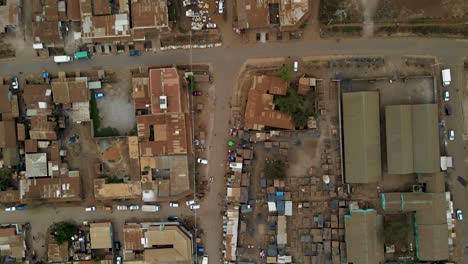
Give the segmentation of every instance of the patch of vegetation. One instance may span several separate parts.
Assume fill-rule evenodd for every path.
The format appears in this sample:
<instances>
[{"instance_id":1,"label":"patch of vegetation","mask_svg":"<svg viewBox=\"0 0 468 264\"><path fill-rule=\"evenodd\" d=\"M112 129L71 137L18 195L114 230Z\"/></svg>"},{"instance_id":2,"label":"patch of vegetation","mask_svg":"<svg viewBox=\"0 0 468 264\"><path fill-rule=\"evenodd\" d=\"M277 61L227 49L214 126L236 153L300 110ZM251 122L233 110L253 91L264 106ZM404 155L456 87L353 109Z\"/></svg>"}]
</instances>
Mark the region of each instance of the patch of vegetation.
<instances>
[{"instance_id":1,"label":"patch of vegetation","mask_svg":"<svg viewBox=\"0 0 468 264\"><path fill-rule=\"evenodd\" d=\"M300 29L305 29L307 25L307 23L305 22L300 25Z\"/></svg>"},{"instance_id":2,"label":"patch of vegetation","mask_svg":"<svg viewBox=\"0 0 468 264\"><path fill-rule=\"evenodd\" d=\"M407 241L406 240L408 233L412 232L412 227L406 223L402 220L398 221L386 221L384 224L384 228L383 232L385 243L391 244L403 241Z\"/></svg>"},{"instance_id":3,"label":"patch of vegetation","mask_svg":"<svg viewBox=\"0 0 468 264\"><path fill-rule=\"evenodd\" d=\"M65 223L59 223L55 228L54 233L54 237L57 244L60 245L67 241L70 241L72 236L74 236L77 232L77 227L73 225Z\"/></svg>"},{"instance_id":4,"label":"patch of vegetation","mask_svg":"<svg viewBox=\"0 0 468 264\"><path fill-rule=\"evenodd\" d=\"M284 161L280 160L270 160L265 162L265 174L268 179L282 179L285 177L286 171L286 165Z\"/></svg>"},{"instance_id":5,"label":"patch of vegetation","mask_svg":"<svg viewBox=\"0 0 468 264\"><path fill-rule=\"evenodd\" d=\"M188 82L188 87L190 91L192 91L196 90L197 87L195 82L194 77L195 76L191 75L186 78L186 79Z\"/></svg>"},{"instance_id":6,"label":"patch of vegetation","mask_svg":"<svg viewBox=\"0 0 468 264\"><path fill-rule=\"evenodd\" d=\"M97 106L97 102L93 92L91 95L90 104L90 115L92 120L94 133L94 137L111 137L120 136L120 135L119 131L115 128L109 127L104 128L100 128L100 117L99 110Z\"/></svg>"},{"instance_id":7,"label":"patch of vegetation","mask_svg":"<svg viewBox=\"0 0 468 264\"><path fill-rule=\"evenodd\" d=\"M286 96L275 96L274 101L276 109L284 113L288 114L292 117L295 127L305 127L307 124L308 118L315 114L312 110L311 102L307 102L303 96L298 95L295 89L289 87Z\"/></svg>"},{"instance_id":8,"label":"patch of vegetation","mask_svg":"<svg viewBox=\"0 0 468 264\"><path fill-rule=\"evenodd\" d=\"M119 183L123 183L124 181L123 179L116 177L118 176L112 175L113 176L109 175L104 175L105 181L106 184Z\"/></svg>"},{"instance_id":9,"label":"patch of vegetation","mask_svg":"<svg viewBox=\"0 0 468 264\"><path fill-rule=\"evenodd\" d=\"M292 78L294 73L293 69L293 65L291 64L283 64L281 68L279 73L279 77L285 81L290 81Z\"/></svg>"},{"instance_id":10,"label":"patch of vegetation","mask_svg":"<svg viewBox=\"0 0 468 264\"><path fill-rule=\"evenodd\" d=\"M342 34L354 34L362 32L362 30L363 30L361 26L333 26L328 28L328 31L331 32Z\"/></svg>"},{"instance_id":11,"label":"patch of vegetation","mask_svg":"<svg viewBox=\"0 0 468 264\"><path fill-rule=\"evenodd\" d=\"M115 137L120 136L120 135L119 131L115 128L111 127L108 127L99 129L98 130L97 132L96 130L94 136L97 137Z\"/></svg>"},{"instance_id":12,"label":"patch of vegetation","mask_svg":"<svg viewBox=\"0 0 468 264\"><path fill-rule=\"evenodd\" d=\"M4 191L9 189L15 187L14 184L13 180L11 176L13 172L11 169L5 168L1 168L0 171L0 191Z\"/></svg>"},{"instance_id":13,"label":"patch of vegetation","mask_svg":"<svg viewBox=\"0 0 468 264\"><path fill-rule=\"evenodd\" d=\"M134 126L128 133L129 136L137 136L137 131L138 133L137 128L137 123L135 122Z\"/></svg>"},{"instance_id":14,"label":"patch of vegetation","mask_svg":"<svg viewBox=\"0 0 468 264\"><path fill-rule=\"evenodd\" d=\"M319 21L325 24L348 23L356 23L363 22L358 18L350 16L350 11L345 5L345 1L335 0L320 0L319 15Z\"/></svg>"}]
</instances>

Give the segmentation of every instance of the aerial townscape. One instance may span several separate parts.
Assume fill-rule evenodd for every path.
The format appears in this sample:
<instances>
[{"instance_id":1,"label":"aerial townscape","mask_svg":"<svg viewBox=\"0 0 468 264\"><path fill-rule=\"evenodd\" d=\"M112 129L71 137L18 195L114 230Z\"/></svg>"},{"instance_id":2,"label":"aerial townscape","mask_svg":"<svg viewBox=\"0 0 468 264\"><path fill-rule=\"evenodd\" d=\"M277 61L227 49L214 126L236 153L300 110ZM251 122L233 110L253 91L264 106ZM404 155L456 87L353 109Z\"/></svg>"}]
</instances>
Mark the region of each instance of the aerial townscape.
<instances>
[{"instance_id":1,"label":"aerial townscape","mask_svg":"<svg viewBox=\"0 0 468 264\"><path fill-rule=\"evenodd\" d=\"M468 193L468 0L0 0L0 211L0 263L135 264L467 264L468 259Z\"/></svg>"}]
</instances>

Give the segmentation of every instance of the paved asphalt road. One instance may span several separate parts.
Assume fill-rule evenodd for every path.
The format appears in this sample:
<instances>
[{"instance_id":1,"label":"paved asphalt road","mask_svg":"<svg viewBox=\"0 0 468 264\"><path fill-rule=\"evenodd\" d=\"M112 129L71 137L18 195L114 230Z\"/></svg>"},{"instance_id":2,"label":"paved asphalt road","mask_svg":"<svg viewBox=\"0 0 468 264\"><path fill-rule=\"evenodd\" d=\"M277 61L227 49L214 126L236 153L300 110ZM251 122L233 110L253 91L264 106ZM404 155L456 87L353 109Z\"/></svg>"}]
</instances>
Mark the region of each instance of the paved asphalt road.
<instances>
[{"instance_id":1,"label":"paved asphalt road","mask_svg":"<svg viewBox=\"0 0 468 264\"><path fill-rule=\"evenodd\" d=\"M200 50L193 50L192 54L186 50L158 52L138 57L128 57L127 55L101 56L89 60L77 61L69 64L57 65L50 60L33 60L19 56L16 61L0 63L0 76L18 75L20 71L26 73L38 73L45 69L52 72L61 70L68 71L93 68L101 68L156 66L189 63L192 57L194 63L212 63L216 90L216 106L213 131L216 135L211 143L213 148L208 157L210 161L209 173L215 180L198 216L205 234L204 240L206 251L210 258L210 262L214 263L221 258L222 236L220 205L224 192L224 183L223 179L225 159L225 143L227 138L230 96L236 83L236 78L243 64L247 59L290 56L295 59L311 55L370 54L390 56L419 55L431 55L439 57L444 66L451 67L454 81L449 89L453 90L451 102L454 114L447 118L447 127L453 127L457 134L455 142L449 142L448 153L454 157L455 168L451 173L452 180L459 175L468 180L466 154L462 140L463 122L460 97L454 95L457 88L460 96L463 89L461 72L462 58L468 55L468 41L406 38L402 39L391 39L372 39L342 40L338 42L334 40L294 41L279 43L244 45L233 45L227 44L220 48ZM11 213L0 212L0 221L4 223L30 221L34 234L42 233L51 222L72 219L82 220L87 219L112 219L116 221L116 228L122 228L119 224L138 215L119 212L111 214L103 212L91 213L80 213L74 208L42 208L37 210ZM456 208L460 208L468 215L467 191L453 180L454 191L453 195ZM468 219L462 224L456 224L458 243L462 246L468 245ZM160 214L168 214L165 207ZM35 243L34 248L39 249L41 245ZM461 246L457 251L461 253Z\"/></svg>"}]
</instances>

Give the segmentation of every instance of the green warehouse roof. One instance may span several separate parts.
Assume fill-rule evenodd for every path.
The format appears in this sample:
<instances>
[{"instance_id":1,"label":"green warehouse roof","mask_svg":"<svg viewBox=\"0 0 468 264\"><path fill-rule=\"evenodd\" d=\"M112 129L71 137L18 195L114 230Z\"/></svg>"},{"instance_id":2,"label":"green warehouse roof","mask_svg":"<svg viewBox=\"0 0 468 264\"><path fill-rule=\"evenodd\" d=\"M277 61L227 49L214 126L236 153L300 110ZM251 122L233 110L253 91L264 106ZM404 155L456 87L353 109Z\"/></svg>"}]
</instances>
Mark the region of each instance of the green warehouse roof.
<instances>
[{"instance_id":1,"label":"green warehouse roof","mask_svg":"<svg viewBox=\"0 0 468 264\"><path fill-rule=\"evenodd\" d=\"M388 173L393 174L408 174L414 172L413 161L412 111L411 105L394 105L385 107L386 131L387 157L387 161Z\"/></svg>"},{"instance_id":2,"label":"green warehouse roof","mask_svg":"<svg viewBox=\"0 0 468 264\"><path fill-rule=\"evenodd\" d=\"M373 264L384 263L384 252L383 237L381 236L383 229L383 221L382 216L377 214L376 210L370 209L368 210L352 210L350 214L345 216L345 234L347 258L347 263Z\"/></svg>"},{"instance_id":3,"label":"green warehouse roof","mask_svg":"<svg viewBox=\"0 0 468 264\"><path fill-rule=\"evenodd\" d=\"M439 140L438 117L438 110L436 104L421 104L412 106L413 122L413 137L414 169L416 173L432 173L440 171L440 159Z\"/></svg>"},{"instance_id":4,"label":"green warehouse roof","mask_svg":"<svg viewBox=\"0 0 468 264\"><path fill-rule=\"evenodd\" d=\"M355 92L343 94L343 119L344 141L345 174L346 182L351 183L370 183L377 182L381 177L381 161L380 138L379 107L379 96L378 92L370 91L372 92Z\"/></svg>"}]
</instances>

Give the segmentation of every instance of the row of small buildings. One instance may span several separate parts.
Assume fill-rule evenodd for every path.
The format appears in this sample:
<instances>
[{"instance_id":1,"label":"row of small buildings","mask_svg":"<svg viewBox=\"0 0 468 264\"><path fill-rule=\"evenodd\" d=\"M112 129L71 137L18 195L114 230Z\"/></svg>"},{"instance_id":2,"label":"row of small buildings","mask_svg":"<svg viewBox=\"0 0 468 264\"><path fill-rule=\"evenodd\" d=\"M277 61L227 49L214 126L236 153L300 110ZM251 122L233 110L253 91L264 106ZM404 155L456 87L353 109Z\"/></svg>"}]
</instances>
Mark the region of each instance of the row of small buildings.
<instances>
[{"instance_id":1,"label":"row of small buildings","mask_svg":"<svg viewBox=\"0 0 468 264\"><path fill-rule=\"evenodd\" d=\"M75 40L80 40L84 43L111 43L134 42L136 49L143 49L143 42L147 39L147 35L153 33L170 31L168 16L168 8L166 0L134 0L130 1L84 0L32 0L33 15L32 28L32 35L34 43L41 44L51 47L64 46L64 41L63 36L68 34L68 26L64 27L65 23L71 23L75 22L80 24L80 32L73 32Z\"/></svg>"},{"instance_id":2,"label":"row of small buildings","mask_svg":"<svg viewBox=\"0 0 468 264\"><path fill-rule=\"evenodd\" d=\"M0 92L1 104L0 111L1 116L0 127L0 147L3 157L3 166L9 168L19 168L11 176L17 183L17 188L3 191L0 200L3 203L31 202L40 198L51 202L58 201L81 201L81 183L79 171L69 169L66 160L67 152L60 137L69 122L81 123L90 121L88 79L81 77L66 78L62 77L55 80L49 84L27 84L20 93L10 90L8 85L0 85Z\"/></svg>"}]
</instances>

